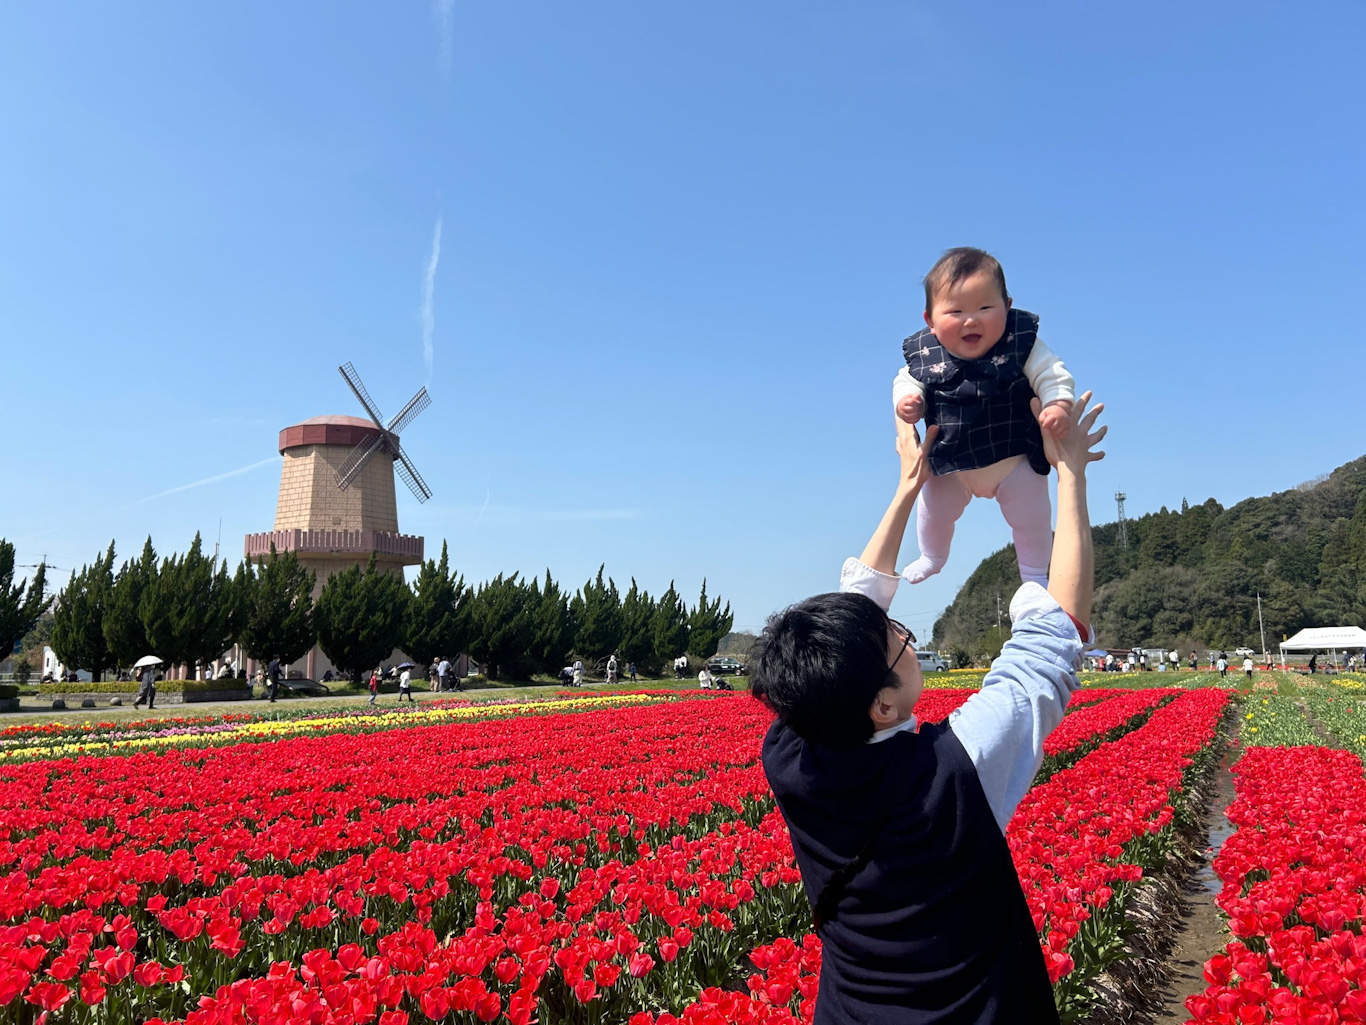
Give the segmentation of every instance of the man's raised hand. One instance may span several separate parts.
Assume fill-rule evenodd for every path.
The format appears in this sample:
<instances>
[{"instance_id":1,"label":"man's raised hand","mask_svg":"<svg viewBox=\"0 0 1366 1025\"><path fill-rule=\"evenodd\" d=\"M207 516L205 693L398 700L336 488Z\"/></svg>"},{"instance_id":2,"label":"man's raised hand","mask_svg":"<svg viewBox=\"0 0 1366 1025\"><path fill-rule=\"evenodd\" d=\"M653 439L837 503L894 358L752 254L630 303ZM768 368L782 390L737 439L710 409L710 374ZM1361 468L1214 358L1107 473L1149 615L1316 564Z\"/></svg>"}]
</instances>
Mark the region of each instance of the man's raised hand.
<instances>
[{"instance_id":1,"label":"man's raised hand","mask_svg":"<svg viewBox=\"0 0 1366 1025\"><path fill-rule=\"evenodd\" d=\"M896 447L901 459L900 487L918 490L932 475L928 458L929 451L939 433L939 427L935 425L927 428L923 442L917 429L911 424L898 420Z\"/></svg>"}]
</instances>

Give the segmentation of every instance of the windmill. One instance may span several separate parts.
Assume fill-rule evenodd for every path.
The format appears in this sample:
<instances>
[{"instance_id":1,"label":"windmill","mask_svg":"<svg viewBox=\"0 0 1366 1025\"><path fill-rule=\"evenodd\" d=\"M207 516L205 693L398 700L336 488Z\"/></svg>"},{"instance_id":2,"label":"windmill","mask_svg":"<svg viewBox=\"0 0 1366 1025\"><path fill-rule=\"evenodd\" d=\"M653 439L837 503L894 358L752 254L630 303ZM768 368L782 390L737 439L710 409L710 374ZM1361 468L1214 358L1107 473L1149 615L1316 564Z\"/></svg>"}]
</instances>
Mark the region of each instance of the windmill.
<instances>
[{"instance_id":1,"label":"windmill","mask_svg":"<svg viewBox=\"0 0 1366 1025\"><path fill-rule=\"evenodd\" d=\"M347 362L338 369L370 418L379 429L379 433L368 437L355 446L350 455L336 471L335 479L338 489L347 490L369 461L381 450L393 461L395 472L404 482L421 504L433 495L402 448L399 435L431 402L424 385L386 426L383 422L383 418L351 363Z\"/></svg>"}]
</instances>

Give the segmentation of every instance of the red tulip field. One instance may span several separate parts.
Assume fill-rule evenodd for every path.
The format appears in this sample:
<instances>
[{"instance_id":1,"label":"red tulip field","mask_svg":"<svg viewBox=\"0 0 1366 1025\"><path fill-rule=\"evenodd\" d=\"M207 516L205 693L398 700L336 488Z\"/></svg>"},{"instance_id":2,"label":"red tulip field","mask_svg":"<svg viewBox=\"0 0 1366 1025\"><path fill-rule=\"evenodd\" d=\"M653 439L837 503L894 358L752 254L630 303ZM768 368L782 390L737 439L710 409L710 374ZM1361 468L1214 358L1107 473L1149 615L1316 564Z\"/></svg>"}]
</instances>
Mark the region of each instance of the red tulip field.
<instances>
[{"instance_id":1,"label":"red tulip field","mask_svg":"<svg viewBox=\"0 0 1366 1025\"><path fill-rule=\"evenodd\" d=\"M782 821L757 759L769 716L746 695L669 691L538 702L471 717L464 710L296 722L290 727L186 723L169 730L35 740L34 730L0 731L0 1020L18 1023L184 1022L190 1025L473 1022L646 1024L810 1021L822 955ZM1206 815L1212 774L1232 762L1237 797L1227 813L1236 830L1215 859L1229 935L1205 966L1208 989L1186 1002L1194 1022L1366 1022L1366 787L1351 693L1301 700L1214 688L1095 689L1078 692L1006 834L1065 1020L1085 1020L1110 993L1125 993L1125 960L1145 956L1145 887L1170 869ZM972 689L928 689L916 710L922 721L944 719Z\"/></svg>"}]
</instances>

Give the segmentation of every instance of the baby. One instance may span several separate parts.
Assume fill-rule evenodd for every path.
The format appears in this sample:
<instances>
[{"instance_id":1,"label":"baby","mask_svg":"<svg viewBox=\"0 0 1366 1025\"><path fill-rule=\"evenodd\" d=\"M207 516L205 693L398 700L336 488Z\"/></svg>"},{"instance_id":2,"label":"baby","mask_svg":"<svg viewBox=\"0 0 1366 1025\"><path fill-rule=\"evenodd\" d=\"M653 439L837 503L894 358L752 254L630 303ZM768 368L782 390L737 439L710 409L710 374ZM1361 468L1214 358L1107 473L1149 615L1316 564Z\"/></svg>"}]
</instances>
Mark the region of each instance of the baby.
<instances>
[{"instance_id":1,"label":"baby","mask_svg":"<svg viewBox=\"0 0 1366 1025\"><path fill-rule=\"evenodd\" d=\"M1067 435L1074 396L1074 381L1059 359L1037 338L1038 316L1013 308L1000 263L983 250L967 247L948 250L924 277L926 328L903 340L906 366L898 372L892 390L897 417L911 425L923 418L940 431L928 457L933 476L924 486L917 513L917 535L921 556L905 568L902 575L913 585L939 572L947 562L956 522L972 497L995 498L1012 530L1021 579L1046 586L1052 546L1051 511L1041 430L1060 440Z\"/></svg>"}]
</instances>

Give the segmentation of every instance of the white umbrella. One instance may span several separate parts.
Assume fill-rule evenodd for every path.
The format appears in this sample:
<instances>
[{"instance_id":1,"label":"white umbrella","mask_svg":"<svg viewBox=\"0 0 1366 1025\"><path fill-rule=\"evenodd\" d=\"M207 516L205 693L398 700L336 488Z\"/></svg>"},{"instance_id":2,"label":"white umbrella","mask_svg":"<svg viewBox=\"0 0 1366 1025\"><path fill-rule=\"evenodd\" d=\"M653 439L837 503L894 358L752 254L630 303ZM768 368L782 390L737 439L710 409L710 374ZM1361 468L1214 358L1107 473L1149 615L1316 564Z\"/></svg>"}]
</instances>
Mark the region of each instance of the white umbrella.
<instances>
[{"instance_id":1,"label":"white umbrella","mask_svg":"<svg viewBox=\"0 0 1366 1025\"><path fill-rule=\"evenodd\" d=\"M149 655L141 658L134 664L133 668L140 668L152 665L159 665L163 663L162 659L153 655Z\"/></svg>"}]
</instances>

